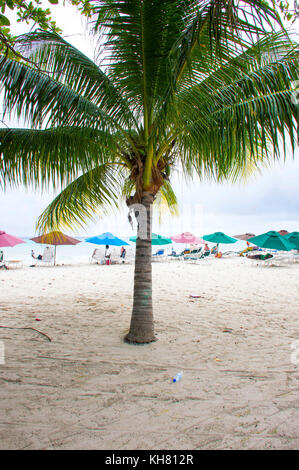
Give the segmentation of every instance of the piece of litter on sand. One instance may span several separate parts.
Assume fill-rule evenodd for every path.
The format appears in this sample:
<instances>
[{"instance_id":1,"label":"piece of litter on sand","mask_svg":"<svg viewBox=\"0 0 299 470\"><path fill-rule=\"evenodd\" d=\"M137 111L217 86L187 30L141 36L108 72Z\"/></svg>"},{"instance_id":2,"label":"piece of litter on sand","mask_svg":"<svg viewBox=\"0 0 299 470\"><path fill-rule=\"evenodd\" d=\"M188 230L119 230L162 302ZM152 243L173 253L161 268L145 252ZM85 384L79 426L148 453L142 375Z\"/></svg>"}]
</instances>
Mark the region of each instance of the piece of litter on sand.
<instances>
[{"instance_id":1,"label":"piece of litter on sand","mask_svg":"<svg viewBox=\"0 0 299 470\"><path fill-rule=\"evenodd\" d=\"M199 295L189 295L189 298L201 298L201 296Z\"/></svg>"},{"instance_id":2,"label":"piece of litter on sand","mask_svg":"<svg viewBox=\"0 0 299 470\"><path fill-rule=\"evenodd\" d=\"M217 362L222 362L220 361L222 360L217 357L216 357L213 359Z\"/></svg>"},{"instance_id":3,"label":"piece of litter on sand","mask_svg":"<svg viewBox=\"0 0 299 470\"><path fill-rule=\"evenodd\" d=\"M226 328L222 330L222 332L231 333L233 332L233 329L229 328Z\"/></svg>"}]
</instances>

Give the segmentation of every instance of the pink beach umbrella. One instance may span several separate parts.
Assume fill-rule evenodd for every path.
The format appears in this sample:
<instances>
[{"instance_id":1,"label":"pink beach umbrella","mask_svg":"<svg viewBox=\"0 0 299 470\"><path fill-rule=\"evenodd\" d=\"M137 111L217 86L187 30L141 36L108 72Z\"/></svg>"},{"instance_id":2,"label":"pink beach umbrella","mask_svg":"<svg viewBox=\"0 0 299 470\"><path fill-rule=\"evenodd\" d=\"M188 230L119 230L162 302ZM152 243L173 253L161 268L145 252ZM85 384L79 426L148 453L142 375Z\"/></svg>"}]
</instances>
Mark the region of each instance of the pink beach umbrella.
<instances>
[{"instance_id":1,"label":"pink beach umbrella","mask_svg":"<svg viewBox=\"0 0 299 470\"><path fill-rule=\"evenodd\" d=\"M189 232L184 232L179 235L175 235L170 237L170 239L176 243L192 244L194 245L201 244L205 244L205 241Z\"/></svg>"},{"instance_id":2,"label":"pink beach umbrella","mask_svg":"<svg viewBox=\"0 0 299 470\"><path fill-rule=\"evenodd\" d=\"M24 241L19 238L12 236L3 231L0 231L0 247L12 247L18 244L25 243Z\"/></svg>"}]
</instances>

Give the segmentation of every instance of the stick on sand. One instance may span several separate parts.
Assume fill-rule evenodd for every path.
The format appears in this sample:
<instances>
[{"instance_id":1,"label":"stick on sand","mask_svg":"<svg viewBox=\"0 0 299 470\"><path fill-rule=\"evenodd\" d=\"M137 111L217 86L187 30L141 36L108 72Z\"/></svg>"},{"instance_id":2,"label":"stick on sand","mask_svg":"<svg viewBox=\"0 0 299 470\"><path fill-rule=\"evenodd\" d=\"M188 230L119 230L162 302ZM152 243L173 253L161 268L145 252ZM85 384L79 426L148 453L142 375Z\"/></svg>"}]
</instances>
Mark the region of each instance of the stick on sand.
<instances>
[{"instance_id":1,"label":"stick on sand","mask_svg":"<svg viewBox=\"0 0 299 470\"><path fill-rule=\"evenodd\" d=\"M0 326L0 328L15 329L21 329L32 330L37 332L46 337L50 342L52 341L50 337L44 333L32 327L12 327L4 326Z\"/></svg>"}]
</instances>

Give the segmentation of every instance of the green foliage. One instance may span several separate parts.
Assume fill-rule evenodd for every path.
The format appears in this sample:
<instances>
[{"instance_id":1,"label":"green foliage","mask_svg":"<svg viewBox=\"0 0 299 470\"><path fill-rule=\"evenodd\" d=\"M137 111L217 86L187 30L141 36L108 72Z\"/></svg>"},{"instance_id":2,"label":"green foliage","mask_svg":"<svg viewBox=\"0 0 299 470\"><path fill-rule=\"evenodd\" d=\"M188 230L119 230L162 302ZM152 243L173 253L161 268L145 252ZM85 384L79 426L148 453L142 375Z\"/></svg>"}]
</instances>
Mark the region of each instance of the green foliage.
<instances>
[{"instance_id":1,"label":"green foliage","mask_svg":"<svg viewBox=\"0 0 299 470\"><path fill-rule=\"evenodd\" d=\"M285 0L286 1L276 0L275 3L276 8L280 11L283 16L285 20L294 22L298 17L299 15L299 11L298 4L297 0L293 0L289 1Z\"/></svg>"},{"instance_id":2,"label":"green foliage","mask_svg":"<svg viewBox=\"0 0 299 470\"><path fill-rule=\"evenodd\" d=\"M17 18L17 22L24 22L29 24L30 22L44 29L49 29L54 31L61 32L51 17L51 12L49 8L43 8L40 0L33 0L29 2L22 0L0 0L0 52L4 52L8 55L12 56L14 53L14 49L15 37L10 28L11 24L9 18L10 14L13 12ZM58 0L48 0L49 4L58 3Z\"/></svg>"},{"instance_id":3,"label":"green foliage","mask_svg":"<svg viewBox=\"0 0 299 470\"><path fill-rule=\"evenodd\" d=\"M49 3L49 8L45 8L40 0L32 0L28 2L21 0L0 0L0 52L5 51L8 56L16 55L14 47L16 38L13 31L11 31L11 23L9 18L12 13L13 12L17 19L17 21L36 26L45 30L53 31L59 33L63 32L57 26L51 15L51 5L64 4L66 0L47 0ZM93 9L91 2L88 0L69 0L69 3L75 6L84 16L89 17L91 16Z\"/></svg>"}]
</instances>

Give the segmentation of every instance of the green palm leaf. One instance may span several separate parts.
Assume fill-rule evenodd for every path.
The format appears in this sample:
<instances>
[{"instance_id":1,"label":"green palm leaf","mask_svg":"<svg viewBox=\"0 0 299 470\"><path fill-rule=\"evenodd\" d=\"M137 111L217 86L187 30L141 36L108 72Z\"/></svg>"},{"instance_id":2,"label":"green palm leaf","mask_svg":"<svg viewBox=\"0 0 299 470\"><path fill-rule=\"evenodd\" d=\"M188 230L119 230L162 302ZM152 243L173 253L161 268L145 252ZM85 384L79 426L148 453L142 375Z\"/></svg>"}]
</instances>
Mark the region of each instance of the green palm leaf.
<instances>
[{"instance_id":1,"label":"green palm leaf","mask_svg":"<svg viewBox=\"0 0 299 470\"><path fill-rule=\"evenodd\" d=\"M37 31L19 37L17 42L23 54L26 54L30 60L38 65L47 75L71 88L74 91L82 96L119 122L119 125L129 127L137 123L127 103L106 74L101 69L98 65L56 33L47 31Z\"/></svg>"},{"instance_id":2,"label":"green palm leaf","mask_svg":"<svg viewBox=\"0 0 299 470\"><path fill-rule=\"evenodd\" d=\"M50 186L64 185L69 183L81 173L103 164L117 162L122 165L122 155L118 146L119 136L102 131L86 128L68 127L70 128L52 128L43 130L25 129L0 129L0 149L1 153L0 184L4 188L6 184L15 185L23 184L27 186L33 185L46 188Z\"/></svg>"},{"instance_id":3,"label":"green palm leaf","mask_svg":"<svg viewBox=\"0 0 299 470\"><path fill-rule=\"evenodd\" d=\"M80 176L66 187L52 202L45 210L38 219L37 226L41 233L49 232L63 228L73 229L75 227L83 227L86 221L95 221L97 217L106 213L109 208L114 207L118 207L119 201L119 195L122 178L120 173L115 169L114 165L108 164L101 165L87 172Z\"/></svg>"}]
</instances>

